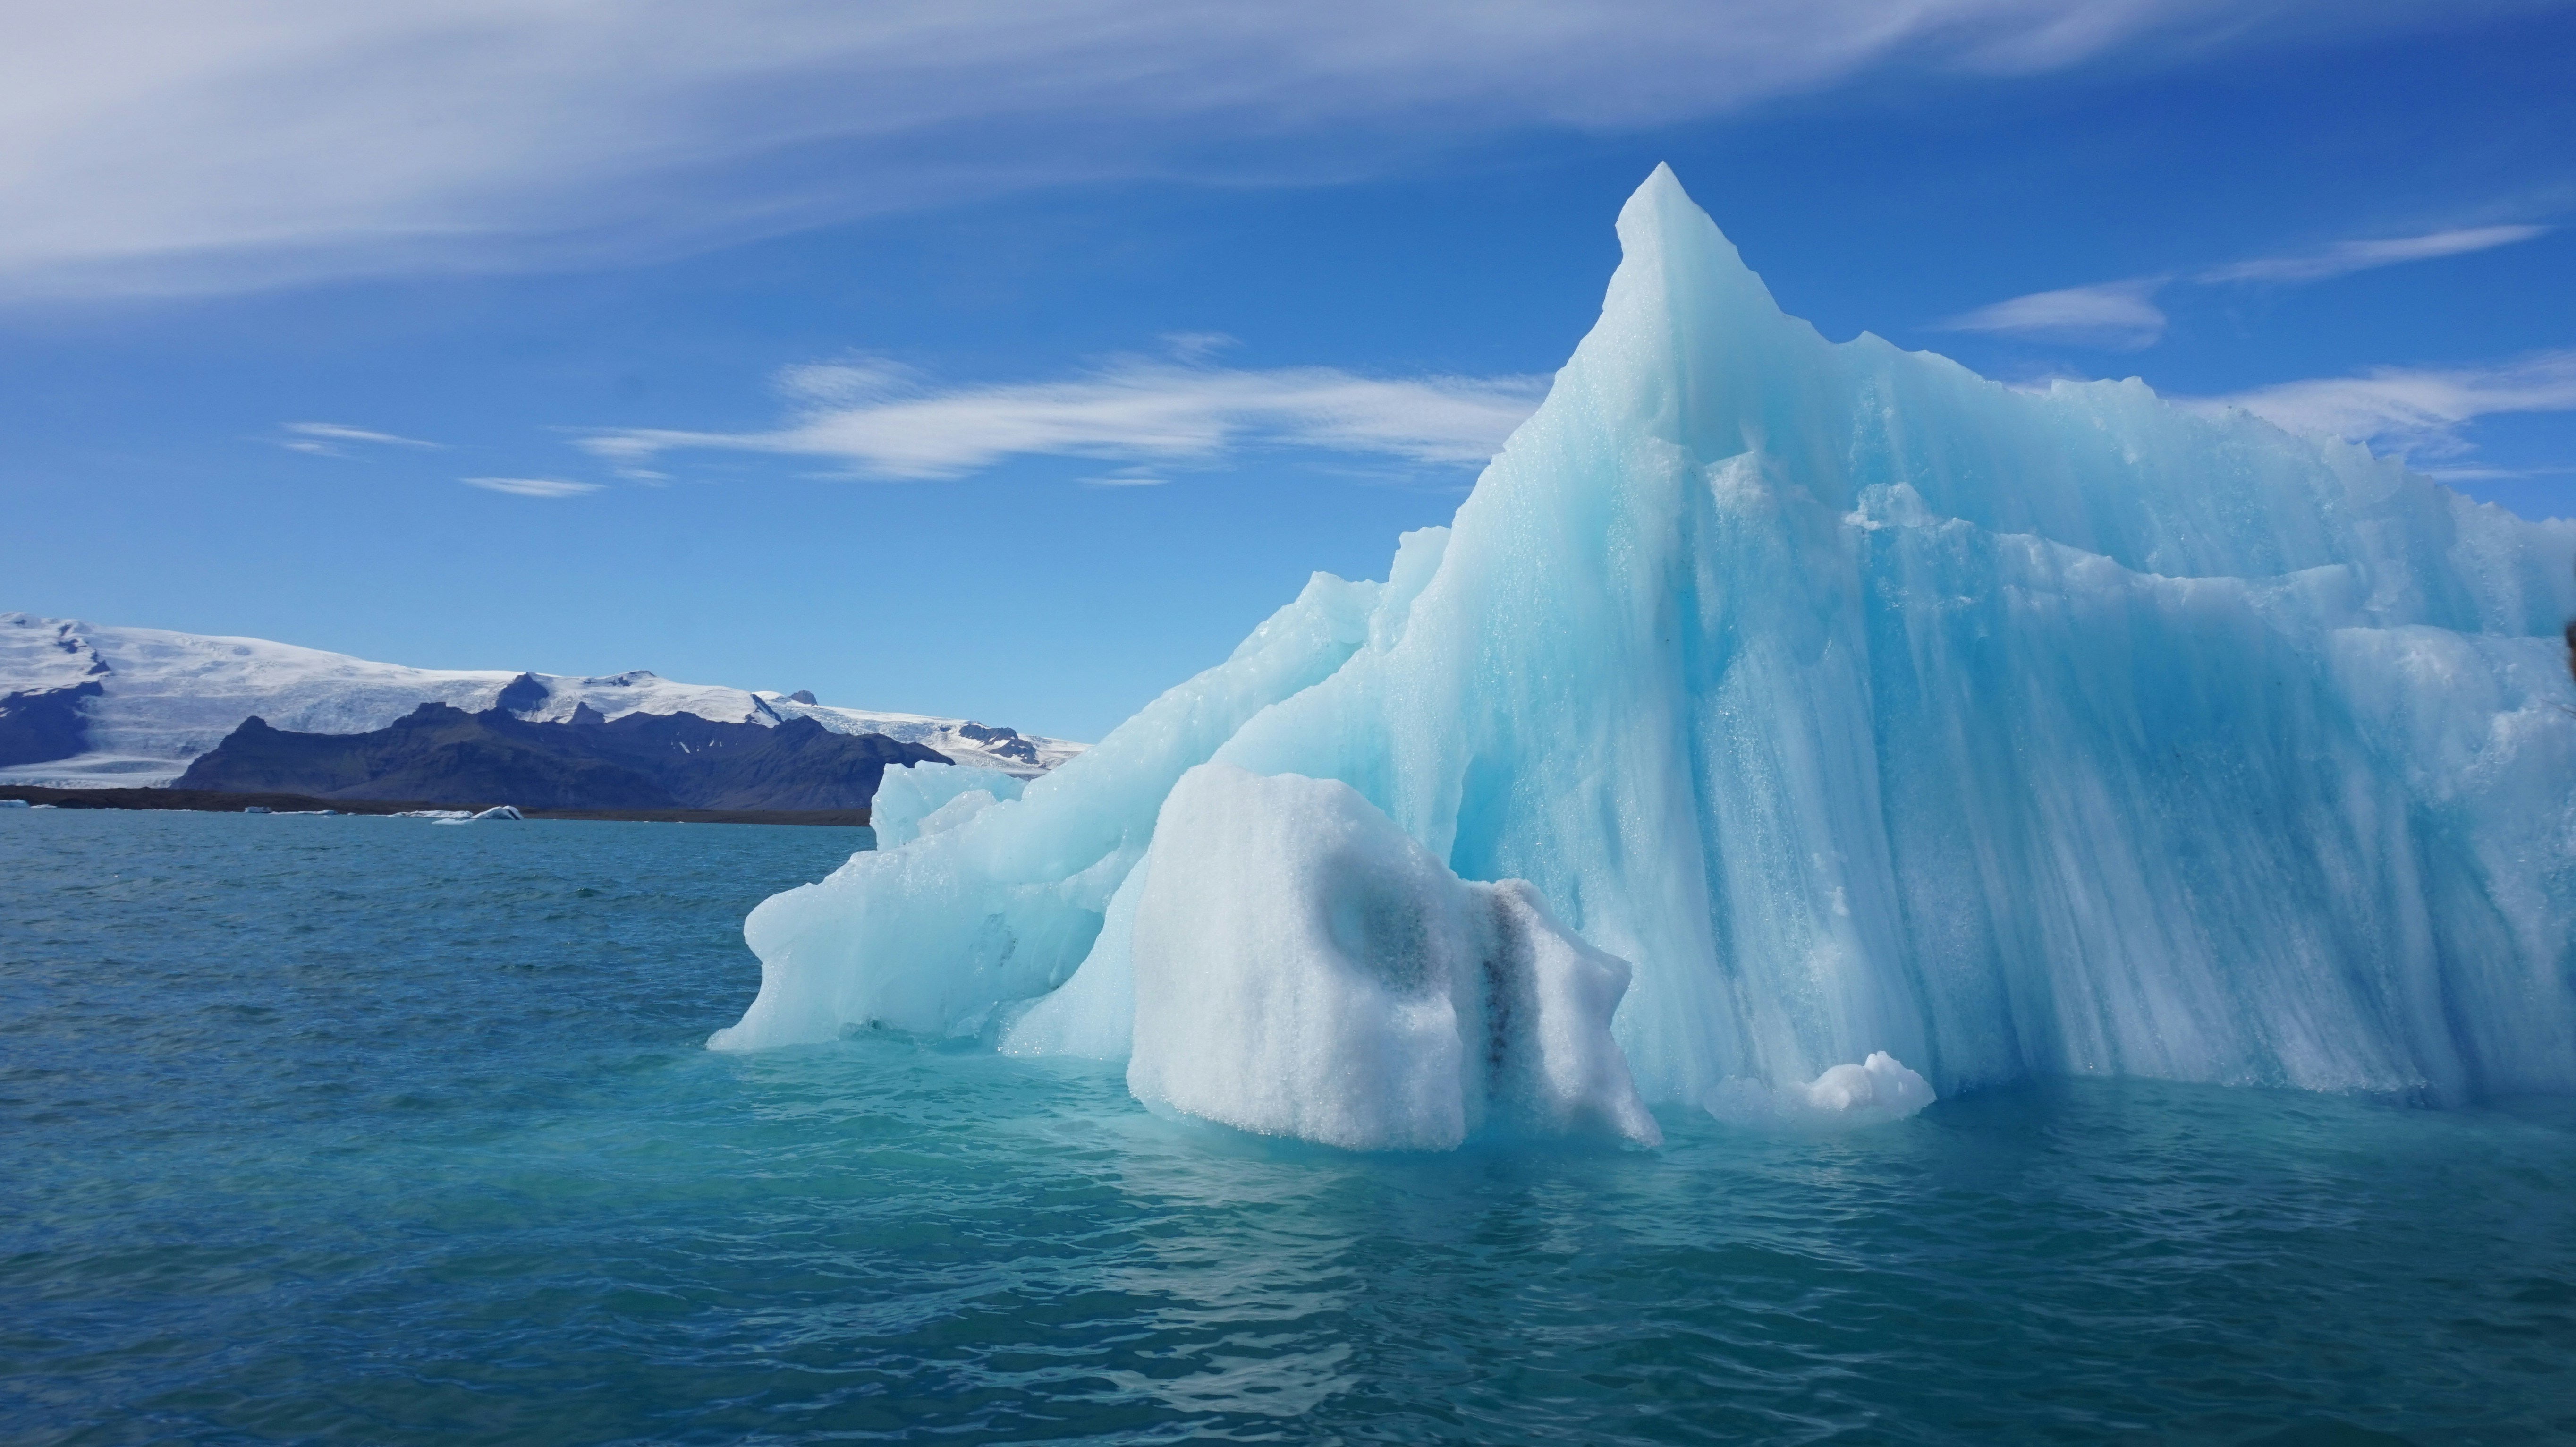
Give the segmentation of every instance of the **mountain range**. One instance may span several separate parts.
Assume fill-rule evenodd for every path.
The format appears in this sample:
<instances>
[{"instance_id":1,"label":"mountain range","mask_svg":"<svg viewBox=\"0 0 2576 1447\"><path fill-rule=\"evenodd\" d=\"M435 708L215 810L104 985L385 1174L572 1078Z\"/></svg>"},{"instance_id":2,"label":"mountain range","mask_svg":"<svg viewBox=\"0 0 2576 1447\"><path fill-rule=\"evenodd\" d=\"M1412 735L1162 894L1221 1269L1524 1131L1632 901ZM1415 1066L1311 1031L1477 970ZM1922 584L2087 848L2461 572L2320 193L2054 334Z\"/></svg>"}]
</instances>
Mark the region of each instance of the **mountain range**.
<instances>
[{"instance_id":1,"label":"mountain range","mask_svg":"<svg viewBox=\"0 0 2576 1447\"><path fill-rule=\"evenodd\" d=\"M773 725L710 722L691 714L631 713L612 722L584 705L565 722L527 721L500 707L471 713L433 701L383 729L361 734L298 733L277 729L253 716L214 750L196 759L171 787L232 793L284 793L329 800L504 801L537 810L617 810L838 811L868 808L886 766L951 763L938 751L878 734L834 734L809 717Z\"/></svg>"},{"instance_id":2,"label":"mountain range","mask_svg":"<svg viewBox=\"0 0 2576 1447\"><path fill-rule=\"evenodd\" d=\"M264 640L113 627L20 612L0 614L0 785L281 790L341 798L507 799L537 808L862 808L884 766L941 760L1033 778L1085 746L967 720L823 706L809 691L779 692L677 683L643 670L604 676L408 668Z\"/></svg>"}]
</instances>

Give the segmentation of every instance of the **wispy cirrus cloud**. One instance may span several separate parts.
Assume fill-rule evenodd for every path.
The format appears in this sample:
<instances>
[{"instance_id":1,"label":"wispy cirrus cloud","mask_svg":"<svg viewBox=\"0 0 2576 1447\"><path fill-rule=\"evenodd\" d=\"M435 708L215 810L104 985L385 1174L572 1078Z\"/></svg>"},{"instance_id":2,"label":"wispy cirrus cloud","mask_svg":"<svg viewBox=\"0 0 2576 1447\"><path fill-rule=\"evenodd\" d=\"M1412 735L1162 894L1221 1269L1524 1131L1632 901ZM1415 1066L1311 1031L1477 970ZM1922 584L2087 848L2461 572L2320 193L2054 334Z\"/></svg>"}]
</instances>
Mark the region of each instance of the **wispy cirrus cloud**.
<instances>
[{"instance_id":1,"label":"wispy cirrus cloud","mask_svg":"<svg viewBox=\"0 0 2576 1447\"><path fill-rule=\"evenodd\" d=\"M2010 335L2033 339L2101 346L2121 350L2138 350L2158 341L2166 328L2168 318L2152 299L2168 278L2150 277L2028 294L1967 312L1942 323L1944 329Z\"/></svg>"},{"instance_id":2,"label":"wispy cirrus cloud","mask_svg":"<svg viewBox=\"0 0 2576 1447\"><path fill-rule=\"evenodd\" d=\"M2547 233L2552 228L2536 225L2499 225L2443 231L2404 238L2341 241L2314 251L2229 264L2197 273L2193 279L2203 283L2256 282L2298 283L2323 280L2382 267L2472 253L2530 240Z\"/></svg>"},{"instance_id":3,"label":"wispy cirrus cloud","mask_svg":"<svg viewBox=\"0 0 2576 1447\"><path fill-rule=\"evenodd\" d=\"M1261 7L1222 0L1068 0L1000 7L917 0L741 0L717 7L680 0L421 0L390 6L313 0L95 0L18 8L0 69L0 298L233 290L335 277L587 262L673 252L831 221L1080 182L1135 179L1310 180L1389 174L1476 139L1540 128L1599 133L1686 122L1886 74L2028 75L2097 62L2141 69L2297 39L2471 23L2512 0L2396 0L2366 7L2298 0L2251 8L2218 0L1735 0L1716 11L1693 0L1600 0L1584 5L1491 5L1468 0L1319 0Z\"/></svg>"},{"instance_id":4,"label":"wispy cirrus cloud","mask_svg":"<svg viewBox=\"0 0 2576 1447\"><path fill-rule=\"evenodd\" d=\"M1110 488L1152 487L1166 485L1172 480L1157 469L1141 466L1129 466L1109 473L1087 476L1079 480L1086 486Z\"/></svg>"},{"instance_id":5,"label":"wispy cirrus cloud","mask_svg":"<svg viewBox=\"0 0 2576 1447\"><path fill-rule=\"evenodd\" d=\"M280 424L281 431L289 435L276 441L283 448L313 455L350 456L349 444L438 450L441 444L343 424L323 422L289 422Z\"/></svg>"},{"instance_id":6,"label":"wispy cirrus cloud","mask_svg":"<svg viewBox=\"0 0 2576 1447\"><path fill-rule=\"evenodd\" d=\"M2458 459L2470 450L2463 431L2478 418L2496 414L2576 411L2576 349L2540 352L2498 364L2444 368L2381 367L2357 376L2289 381L2218 398L2192 399L2199 407L2239 407L2295 432L2368 443L2418 462ZM2462 467L2449 470L2456 476L2498 475L2491 470Z\"/></svg>"},{"instance_id":7,"label":"wispy cirrus cloud","mask_svg":"<svg viewBox=\"0 0 2576 1447\"><path fill-rule=\"evenodd\" d=\"M2161 340L2169 319L2155 297L2176 279L2158 275L2028 294L1959 314L1940 324L1944 330L1980 332L2119 350L2139 350ZM2536 225L2499 225L2448 230L2409 237L2341 241L2310 251L2232 263L2191 273L2181 280L2203 286L2256 282L2303 285L2374 269L2473 253L2534 239L2552 228Z\"/></svg>"},{"instance_id":8,"label":"wispy cirrus cloud","mask_svg":"<svg viewBox=\"0 0 2576 1447\"><path fill-rule=\"evenodd\" d=\"M459 478L465 485L489 491L524 497L550 499L572 497L602 490L604 484L553 479L486 476Z\"/></svg>"},{"instance_id":9,"label":"wispy cirrus cloud","mask_svg":"<svg viewBox=\"0 0 2576 1447\"><path fill-rule=\"evenodd\" d=\"M624 428L590 433L578 445L622 467L640 467L671 452L712 450L829 458L862 477L920 480L959 477L1016 456L1057 456L1127 463L1127 468L1087 480L1102 486L1144 486L1166 480L1158 467L1212 464L1248 449L1286 447L1371 456L1445 468L1482 464L1545 395L1544 376L1372 378L1333 368L1230 369L1194 361L1127 357L1063 378L941 387L900 366L877 360L791 367L778 380L796 413L776 429L736 433Z\"/></svg>"}]
</instances>

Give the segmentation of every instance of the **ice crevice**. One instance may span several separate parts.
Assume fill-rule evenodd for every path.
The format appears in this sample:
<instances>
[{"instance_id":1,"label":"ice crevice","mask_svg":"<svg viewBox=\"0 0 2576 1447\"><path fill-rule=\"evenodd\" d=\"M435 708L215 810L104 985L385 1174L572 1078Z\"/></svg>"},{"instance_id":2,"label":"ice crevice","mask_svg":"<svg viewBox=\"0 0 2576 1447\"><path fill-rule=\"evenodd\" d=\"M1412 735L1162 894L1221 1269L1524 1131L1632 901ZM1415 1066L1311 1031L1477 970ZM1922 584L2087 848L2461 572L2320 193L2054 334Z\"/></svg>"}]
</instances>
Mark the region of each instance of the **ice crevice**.
<instances>
[{"instance_id":1,"label":"ice crevice","mask_svg":"<svg viewBox=\"0 0 2576 1447\"><path fill-rule=\"evenodd\" d=\"M2014 390L1868 335L1837 346L1786 314L1667 170L1657 170L1619 216L1623 255L1597 324L1447 527L1406 535L1383 584L1320 576L1221 664L1171 690L1085 754L1017 790L921 785L885 848L752 913L762 992L718 1048L826 1040L853 1024L990 1035L1001 1050L1123 1059L1140 1098L1240 1126L1361 1147L1439 1148L1485 1133L1653 1138L1642 1100L1764 1119L1880 1120L1969 1086L2068 1072L2413 1093L2438 1100L2576 1088L2576 719L2559 628L2576 606L2576 528L2474 504L2363 449L2169 405L2136 381Z\"/></svg>"}]
</instances>

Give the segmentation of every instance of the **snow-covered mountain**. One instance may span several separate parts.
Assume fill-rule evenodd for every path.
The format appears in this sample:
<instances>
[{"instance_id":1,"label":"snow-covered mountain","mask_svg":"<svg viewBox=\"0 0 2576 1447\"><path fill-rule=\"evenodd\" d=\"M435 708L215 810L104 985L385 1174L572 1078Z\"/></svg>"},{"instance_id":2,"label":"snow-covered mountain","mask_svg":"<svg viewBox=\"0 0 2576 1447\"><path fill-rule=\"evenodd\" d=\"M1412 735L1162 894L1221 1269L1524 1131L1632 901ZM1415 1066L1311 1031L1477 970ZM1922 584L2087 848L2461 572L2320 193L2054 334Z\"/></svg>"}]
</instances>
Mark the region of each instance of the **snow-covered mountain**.
<instances>
[{"instance_id":1,"label":"snow-covered mountain","mask_svg":"<svg viewBox=\"0 0 2576 1447\"><path fill-rule=\"evenodd\" d=\"M641 670L599 678L489 670L423 670L258 639L95 625L13 611L0 614L0 713L46 711L40 722L76 732L80 751L68 757L0 765L0 782L63 787L134 787L166 784L253 715L282 730L312 733L362 733L386 727L427 701L472 711L503 707L526 721L567 721L584 705L610 720L632 713L690 713L712 721L770 725L804 716L839 734L875 733L927 746L961 763L1032 777L1079 753L1085 746L964 720L824 706L800 695L673 682Z\"/></svg>"}]
</instances>

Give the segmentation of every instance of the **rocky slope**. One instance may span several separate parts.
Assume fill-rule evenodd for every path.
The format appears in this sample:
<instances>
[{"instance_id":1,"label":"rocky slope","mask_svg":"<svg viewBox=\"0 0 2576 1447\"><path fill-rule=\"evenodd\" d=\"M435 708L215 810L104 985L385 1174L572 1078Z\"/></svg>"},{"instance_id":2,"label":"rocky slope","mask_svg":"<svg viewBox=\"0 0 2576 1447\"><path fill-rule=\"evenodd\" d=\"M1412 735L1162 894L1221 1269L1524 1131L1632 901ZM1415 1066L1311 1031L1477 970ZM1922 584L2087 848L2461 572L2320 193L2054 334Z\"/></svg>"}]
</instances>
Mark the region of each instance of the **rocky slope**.
<instances>
[{"instance_id":1,"label":"rocky slope","mask_svg":"<svg viewBox=\"0 0 2576 1447\"><path fill-rule=\"evenodd\" d=\"M810 811L866 808L887 766L950 762L936 750L874 734L837 734L804 717L773 726L709 721L692 715L631 714L612 721L585 707L561 722L523 720L500 708L470 713L439 703L427 703L386 728L354 735L277 730L255 716L190 766L172 786L179 789L300 794L314 798L503 801L534 809L627 810L693 809Z\"/></svg>"}]
</instances>

